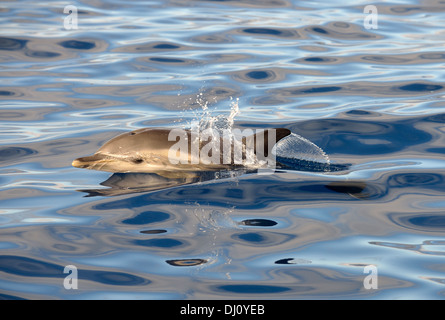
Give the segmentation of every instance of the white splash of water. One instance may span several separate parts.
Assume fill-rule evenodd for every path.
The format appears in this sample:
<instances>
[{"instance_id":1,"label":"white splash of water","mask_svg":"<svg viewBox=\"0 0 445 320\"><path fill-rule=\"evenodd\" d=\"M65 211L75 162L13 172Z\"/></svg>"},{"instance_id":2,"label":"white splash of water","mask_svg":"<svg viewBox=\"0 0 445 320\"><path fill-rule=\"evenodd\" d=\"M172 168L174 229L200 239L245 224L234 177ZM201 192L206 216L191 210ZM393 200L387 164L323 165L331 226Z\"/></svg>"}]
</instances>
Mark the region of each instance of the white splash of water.
<instances>
[{"instance_id":1,"label":"white splash of water","mask_svg":"<svg viewBox=\"0 0 445 320\"><path fill-rule=\"evenodd\" d=\"M290 135L284 138L277 142L271 151L278 157L292 159L297 159L311 161L330 165L330 160L328 156L322 149L312 142L305 138L295 133L291 133Z\"/></svg>"},{"instance_id":2,"label":"white splash of water","mask_svg":"<svg viewBox=\"0 0 445 320\"><path fill-rule=\"evenodd\" d=\"M228 115L222 114L220 110L210 110L209 104L217 102L215 98L210 100L205 98L203 92L197 94L194 100L190 98L183 102L183 110L181 113L181 118L186 118L191 112L194 118L182 124L182 128L196 130L200 132L206 129L212 129L217 130L219 134L225 129L231 131L233 127L235 117L240 113L239 106L239 98L234 99L230 96L230 112ZM185 108L186 104L201 107L197 109L193 107ZM178 119L178 123L184 121ZM213 113L219 113L216 115Z\"/></svg>"},{"instance_id":3,"label":"white splash of water","mask_svg":"<svg viewBox=\"0 0 445 320\"><path fill-rule=\"evenodd\" d=\"M230 113L227 117L223 114L219 114L214 117L208 107L208 104L203 102L200 103L203 111L199 119L198 129L201 131L208 129L213 129L217 131L221 135L228 132L232 132L235 117L240 113L239 108L239 99L237 98L236 100L231 102L230 107Z\"/></svg>"}]
</instances>

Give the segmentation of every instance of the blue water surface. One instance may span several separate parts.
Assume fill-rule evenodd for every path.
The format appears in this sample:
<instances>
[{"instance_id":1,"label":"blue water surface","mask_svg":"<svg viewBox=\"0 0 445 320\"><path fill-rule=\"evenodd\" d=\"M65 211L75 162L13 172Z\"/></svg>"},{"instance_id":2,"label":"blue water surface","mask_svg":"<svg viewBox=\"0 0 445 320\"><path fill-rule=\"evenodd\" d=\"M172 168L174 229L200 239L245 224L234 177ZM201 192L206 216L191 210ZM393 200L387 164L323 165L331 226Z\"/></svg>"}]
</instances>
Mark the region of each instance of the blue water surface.
<instances>
[{"instance_id":1,"label":"blue water surface","mask_svg":"<svg viewBox=\"0 0 445 320\"><path fill-rule=\"evenodd\" d=\"M3 1L0 11L0 298L10 299L443 299L445 294L445 72L445 4L438 0L392 2L263 0L221 1L103 1ZM200 119L204 106L214 115L228 116L235 100L241 109L234 122L238 128L286 127L322 148L334 164L347 164L347 169L335 172L280 170L272 174L247 173L184 184L150 175L118 174L74 168L71 160L94 153L103 143L119 133L145 127L181 127ZM65 266L74 266L78 273L77 289L66 285ZM74 10L63 12L69 4L77 8L77 29L73 27ZM373 4L375 16L364 8ZM365 272L370 265L378 274Z\"/></svg>"}]
</instances>

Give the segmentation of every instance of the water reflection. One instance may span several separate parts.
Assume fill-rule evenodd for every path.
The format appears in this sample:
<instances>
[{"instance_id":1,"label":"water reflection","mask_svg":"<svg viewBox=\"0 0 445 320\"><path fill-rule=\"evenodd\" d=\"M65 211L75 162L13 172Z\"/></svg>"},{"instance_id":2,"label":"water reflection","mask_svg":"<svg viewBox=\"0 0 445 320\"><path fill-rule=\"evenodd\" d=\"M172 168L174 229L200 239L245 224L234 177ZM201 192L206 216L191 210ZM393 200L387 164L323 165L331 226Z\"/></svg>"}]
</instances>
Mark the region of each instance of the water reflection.
<instances>
[{"instance_id":1,"label":"water reflection","mask_svg":"<svg viewBox=\"0 0 445 320\"><path fill-rule=\"evenodd\" d=\"M417 244L394 243L390 242L382 242L378 241L370 242L370 244L375 245L387 247L397 249L413 251L422 254L440 256L445 256L445 241L439 240L426 240L421 243Z\"/></svg>"},{"instance_id":2,"label":"water reflection","mask_svg":"<svg viewBox=\"0 0 445 320\"><path fill-rule=\"evenodd\" d=\"M167 178L154 173L115 173L106 180L100 184L109 188L77 190L86 193L88 197L95 196L115 196L128 194L154 192L155 191L193 184L197 184L203 191L199 191L195 187L194 192L201 194L207 194L211 192L214 198L218 196L213 184L202 184L208 181L227 180L236 183L238 177L249 174L255 175L255 170L251 171L240 170L236 171L198 172L191 178L186 177L180 178ZM270 186L265 186L266 192L281 199L285 196L279 195L282 191L301 194L304 191L318 193L321 198L328 189L338 193L348 194L354 197L363 198L377 197L381 196L382 192L379 188L368 184L362 181L337 181L334 177L330 182L328 177L324 177L325 183L312 182L296 183L283 183L282 185ZM245 194L244 190L238 189L237 194L233 194L234 197L244 198ZM186 189L170 190L170 194L173 192L183 193ZM230 193L230 190L225 190L220 193L224 196ZM277 171L277 174L285 173L290 171Z\"/></svg>"},{"instance_id":3,"label":"water reflection","mask_svg":"<svg viewBox=\"0 0 445 320\"><path fill-rule=\"evenodd\" d=\"M70 49L83 50L88 50L92 49L96 47L96 45L94 42L86 41L70 40L66 40L68 41L63 41L59 43L62 47Z\"/></svg>"},{"instance_id":4,"label":"water reflection","mask_svg":"<svg viewBox=\"0 0 445 320\"><path fill-rule=\"evenodd\" d=\"M0 150L0 163L4 166L8 164L8 161L15 161L19 158L22 158L27 156L33 154L37 153L37 151L29 148L17 147L1 147Z\"/></svg>"},{"instance_id":5,"label":"water reflection","mask_svg":"<svg viewBox=\"0 0 445 320\"><path fill-rule=\"evenodd\" d=\"M203 259L178 259L174 260L166 260L166 261L169 265L183 267L196 266L201 265L207 263L207 260Z\"/></svg>"},{"instance_id":6,"label":"water reflection","mask_svg":"<svg viewBox=\"0 0 445 320\"><path fill-rule=\"evenodd\" d=\"M27 40L24 40L12 38L1 37L0 40L0 50L16 51L24 48L27 42Z\"/></svg>"},{"instance_id":7,"label":"water reflection","mask_svg":"<svg viewBox=\"0 0 445 320\"><path fill-rule=\"evenodd\" d=\"M389 219L394 223L404 228L431 233L438 233L443 234L445 231L445 214L438 212L424 212L421 214L416 213L396 212L392 212L388 214Z\"/></svg>"},{"instance_id":8,"label":"water reflection","mask_svg":"<svg viewBox=\"0 0 445 320\"><path fill-rule=\"evenodd\" d=\"M210 172L204 171L191 174L188 172L182 177L175 178L173 177L169 178L155 173L115 173L100 184L109 188L78 190L89 194L86 196L115 196L119 195L137 193L154 191L171 188L184 185L200 183L202 182L215 180L232 178L247 173L244 170L234 171L222 171Z\"/></svg>"},{"instance_id":9,"label":"water reflection","mask_svg":"<svg viewBox=\"0 0 445 320\"><path fill-rule=\"evenodd\" d=\"M404 82L394 85L394 83L390 86L374 83L369 83L365 82L361 83L353 82L355 83L344 83L340 86L338 85L318 86L303 86L275 89L270 90L270 94L277 95L281 95L289 97L304 95L313 95L328 94L330 95L334 93L337 94L353 96L371 95L380 96L388 96L405 95L407 91L414 95L428 94L435 91L442 92L444 88L443 86L437 83L419 82L410 82L408 83Z\"/></svg>"},{"instance_id":10,"label":"water reflection","mask_svg":"<svg viewBox=\"0 0 445 320\"><path fill-rule=\"evenodd\" d=\"M67 275L60 271L64 269L64 265L58 265L40 260L17 256L2 255L0 258L0 269L1 271L10 275L40 278L55 278L64 279ZM126 286L144 286L150 284L151 281L128 273L95 270L87 269L78 271L79 277L79 281L91 281L109 285Z\"/></svg>"}]
</instances>

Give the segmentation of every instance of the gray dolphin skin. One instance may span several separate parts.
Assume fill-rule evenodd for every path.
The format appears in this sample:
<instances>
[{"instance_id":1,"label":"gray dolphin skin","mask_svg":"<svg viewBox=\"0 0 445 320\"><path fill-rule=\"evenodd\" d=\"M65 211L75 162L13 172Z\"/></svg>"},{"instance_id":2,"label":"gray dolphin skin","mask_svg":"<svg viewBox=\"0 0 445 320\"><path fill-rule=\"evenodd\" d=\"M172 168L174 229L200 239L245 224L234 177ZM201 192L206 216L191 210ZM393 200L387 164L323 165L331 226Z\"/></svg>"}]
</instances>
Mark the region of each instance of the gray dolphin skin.
<instances>
[{"instance_id":1,"label":"gray dolphin skin","mask_svg":"<svg viewBox=\"0 0 445 320\"><path fill-rule=\"evenodd\" d=\"M188 146L188 163L173 163L169 157L169 151L177 142L177 140L170 141L169 136L172 129L160 128L143 128L119 135L105 143L97 152L92 155L75 159L71 164L75 167L118 173L134 172L147 173L161 173L165 176L175 177L175 172L181 172L188 171L193 172L205 170L209 171L225 169L238 166L232 161L229 163L221 161L217 163L205 163L199 159L194 161L193 158L191 143L192 139L190 130L183 130L187 136ZM270 145L269 132L273 129L275 138L273 144L290 134L290 130L283 128L265 129L261 135L253 134L254 146L265 146L263 151L265 155L272 150L273 145ZM244 146L250 137L244 137L242 140ZM200 151L205 146L205 143L200 143L199 147ZM224 143L221 137L220 146ZM255 149L256 152L260 151Z\"/></svg>"}]
</instances>

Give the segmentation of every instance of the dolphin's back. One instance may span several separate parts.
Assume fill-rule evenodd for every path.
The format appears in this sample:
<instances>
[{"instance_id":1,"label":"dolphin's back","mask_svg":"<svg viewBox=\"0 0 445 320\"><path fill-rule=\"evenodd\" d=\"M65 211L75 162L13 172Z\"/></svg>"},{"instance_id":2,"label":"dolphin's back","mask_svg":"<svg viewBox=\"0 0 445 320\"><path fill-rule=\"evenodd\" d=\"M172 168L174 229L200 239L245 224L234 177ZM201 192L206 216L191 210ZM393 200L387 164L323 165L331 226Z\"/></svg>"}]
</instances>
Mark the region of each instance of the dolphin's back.
<instances>
[{"instance_id":1,"label":"dolphin's back","mask_svg":"<svg viewBox=\"0 0 445 320\"><path fill-rule=\"evenodd\" d=\"M108 154L120 154L124 155L136 152L143 153L150 153L167 151L175 141L168 141L168 137L170 130L164 129L143 128L122 134L106 142L97 152Z\"/></svg>"}]
</instances>

